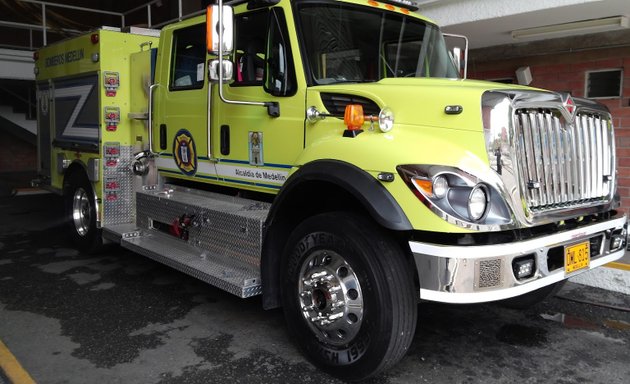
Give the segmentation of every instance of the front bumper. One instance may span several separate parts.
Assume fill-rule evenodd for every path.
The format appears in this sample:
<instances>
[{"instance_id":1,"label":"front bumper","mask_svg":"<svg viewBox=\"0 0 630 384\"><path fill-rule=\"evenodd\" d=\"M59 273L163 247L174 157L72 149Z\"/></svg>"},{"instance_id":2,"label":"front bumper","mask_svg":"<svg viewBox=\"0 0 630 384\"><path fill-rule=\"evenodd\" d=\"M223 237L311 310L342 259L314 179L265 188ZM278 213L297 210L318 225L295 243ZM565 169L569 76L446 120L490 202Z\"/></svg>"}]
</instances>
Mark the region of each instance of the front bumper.
<instances>
[{"instance_id":1,"label":"front bumper","mask_svg":"<svg viewBox=\"0 0 630 384\"><path fill-rule=\"evenodd\" d=\"M604 221L549 235L518 242L488 245L456 246L410 241L409 245L414 257L420 282L420 299L448 303L476 303L500 300L522 295L621 258L625 252L627 228L627 219L625 215ZM567 274L564 267L564 246L578 243L591 240L591 259L589 267ZM512 267L513 259L532 254L535 261L535 271L532 277L520 281L515 277ZM619 248L611 249L612 237L624 237ZM593 249L593 244L599 244L598 249ZM562 256L558 267L558 255ZM551 263L552 258L556 263Z\"/></svg>"}]
</instances>

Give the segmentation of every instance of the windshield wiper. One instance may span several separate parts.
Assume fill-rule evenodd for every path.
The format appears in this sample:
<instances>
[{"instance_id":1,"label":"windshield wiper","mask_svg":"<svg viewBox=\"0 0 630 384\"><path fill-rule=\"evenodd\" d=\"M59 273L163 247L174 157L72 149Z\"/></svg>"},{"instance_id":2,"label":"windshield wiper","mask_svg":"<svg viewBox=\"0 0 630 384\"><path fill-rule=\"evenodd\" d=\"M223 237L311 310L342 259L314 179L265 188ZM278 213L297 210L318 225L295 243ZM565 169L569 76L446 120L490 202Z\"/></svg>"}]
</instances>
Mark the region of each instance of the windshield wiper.
<instances>
[{"instance_id":1,"label":"windshield wiper","mask_svg":"<svg viewBox=\"0 0 630 384\"><path fill-rule=\"evenodd\" d=\"M324 79L320 79L316 80L318 85L340 84L345 83L368 83L375 82L378 80L374 79L366 79L360 80L354 79L332 78L322 78Z\"/></svg>"}]
</instances>

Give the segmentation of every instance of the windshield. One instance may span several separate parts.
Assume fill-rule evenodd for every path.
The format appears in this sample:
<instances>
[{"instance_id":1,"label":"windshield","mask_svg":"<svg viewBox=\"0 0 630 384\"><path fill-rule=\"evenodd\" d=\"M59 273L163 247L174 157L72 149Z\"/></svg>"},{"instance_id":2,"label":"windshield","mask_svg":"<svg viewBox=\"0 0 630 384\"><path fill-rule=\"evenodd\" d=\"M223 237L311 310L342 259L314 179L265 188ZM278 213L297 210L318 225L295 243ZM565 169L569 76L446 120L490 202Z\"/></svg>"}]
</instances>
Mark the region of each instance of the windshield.
<instances>
[{"instance_id":1,"label":"windshield","mask_svg":"<svg viewBox=\"0 0 630 384\"><path fill-rule=\"evenodd\" d=\"M425 77L458 78L459 74L449 56L442 36L437 27L415 18L392 12L376 9L337 3L302 3L298 9L302 37L311 77L314 84L327 84L343 82L370 82L391 77Z\"/></svg>"}]
</instances>

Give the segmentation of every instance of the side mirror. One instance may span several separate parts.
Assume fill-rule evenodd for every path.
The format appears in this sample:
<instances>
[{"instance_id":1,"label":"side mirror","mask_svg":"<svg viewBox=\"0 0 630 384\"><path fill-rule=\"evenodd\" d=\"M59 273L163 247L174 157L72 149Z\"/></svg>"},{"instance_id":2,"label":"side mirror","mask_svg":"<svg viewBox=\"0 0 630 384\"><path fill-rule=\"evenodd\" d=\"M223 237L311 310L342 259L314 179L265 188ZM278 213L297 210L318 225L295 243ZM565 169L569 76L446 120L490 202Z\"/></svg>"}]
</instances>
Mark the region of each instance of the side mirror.
<instances>
[{"instance_id":1,"label":"side mirror","mask_svg":"<svg viewBox=\"0 0 630 384\"><path fill-rule=\"evenodd\" d=\"M467 78L468 47L468 40L466 36L443 33L448 51L448 53L455 67L460 74L463 79Z\"/></svg>"},{"instance_id":2,"label":"side mirror","mask_svg":"<svg viewBox=\"0 0 630 384\"><path fill-rule=\"evenodd\" d=\"M279 8L272 8L269 14L269 28L267 38L266 58L263 88L267 93L276 96L290 96L296 92L296 81L289 43L287 39L288 33L285 32L286 22L283 11Z\"/></svg>"},{"instance_id":3,"label":"side mirror","mask_svg":"<svg viewBox=\"0 0 630 384\"><path fill-rule=\"evenodd\" d=\"M219 98L225 103L230 104L262 106L267 108L267 113L272 117L277 117L280 115L278 102L245 101L228 99L224 94L224 84L232 80L233 72L233 62L225 56L232 55L234 48L234 26L233 11L230 6L223 6L223 0L218 0L218 5L208 6L206 13L206 40L207 50L217 57L209 61L208 66L208 75L210 80L217 83ZM208 93L212 89L208 86Z\"/></svg>"},{"instance_id":4,"label":"side mirror","mask_svg":"<svg viewBox=\"0 0 630 384\"><path fill-rule=\"evenodd\" d=\"M462 55L461 48L459 47L453 47L451 51L449 51L449 55L453 63L458 70L461 71L462 65Z\"/></svg>"},{"instance_id":5,"label":"side mirror","mask_svg":"<svg viewBox=\"0 0 630 384\"><path fill-rule=\"evenodd\" d=\"M213 54L218 56L220 49L220 45L219 28L222 24L223 29L222 38L222 55L228 55L232 53L234 44L233 21L233 9L229 6L224 6L220 9L218 5L213 5L206 8L206 40L207 50ZM222 13L223 22L220 22L219 13Z\"/></svg>"},{"instance_id":6,"label":"side mirror","mask_svg":"<svg viewBox=\"0 0 630 384\"><path fill-rule=\"evenodd\" d=\"M209 73L209 77L210 81L215 82L219 82L219 65L223 65L223 81L228 82L232 80L233 72L233 65L232 61L228 60L221 60L216 59L209 61L208 66Z\"/></svg>"}]
</instances>

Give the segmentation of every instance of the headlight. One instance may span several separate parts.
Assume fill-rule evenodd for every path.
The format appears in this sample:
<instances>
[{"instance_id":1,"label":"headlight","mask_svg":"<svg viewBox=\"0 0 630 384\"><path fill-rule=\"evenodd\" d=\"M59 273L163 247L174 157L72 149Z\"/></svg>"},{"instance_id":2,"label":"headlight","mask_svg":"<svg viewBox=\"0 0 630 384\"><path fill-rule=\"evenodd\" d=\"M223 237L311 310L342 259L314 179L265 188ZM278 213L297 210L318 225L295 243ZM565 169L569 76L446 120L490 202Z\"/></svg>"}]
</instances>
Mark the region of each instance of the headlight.
<instances>
[{"instance_id":1,"label":"headlight","mask_svg":"<svg viewBox=\"0 0 630 384\"><path fill-rule=\"evenodd\" d=\"M433 181L433 194L439 199L444 198L446 195L448 191L448 182L445 176L440 175L440 176L435 177Z\"/></svg>"},{"instance_id":2,"label":"headlight","mask_svg":"<svg viewBox=\"0 0 630 384\"><path fill-rule=\"evenodd\" d=\"M484 187L480 185L476 185L471 191L468 199L468 212L470 217L473 221L477 221L481 219L485 214L488 202L488 197Z\"/></svg>"},{"instance_id":3,"label":"headlight","mask_svg":"<svg viewBox=\"0 0 630 384\"><path fill-rule=\"evenodd\" d=\"M394 121L394 116L393 112L390 108L386 107L380 111L378 118L379 127L381 131L385 133L391 131L393 127Z\"/></svg>"},{"instance_id":4,"label":"headlight","mask_svg":"<svg viewBox=\"0 0 630 384\"><path fill-rule=\"evenodd\" d=\"M466 172L454 167L426 165L399 165L397 169L402 178L421 201L436 214L452 224L469 229L492 231L507 229L512 222L512 217L507 205L501 194L493 186Z\"/></svg>"}]
</instances>

